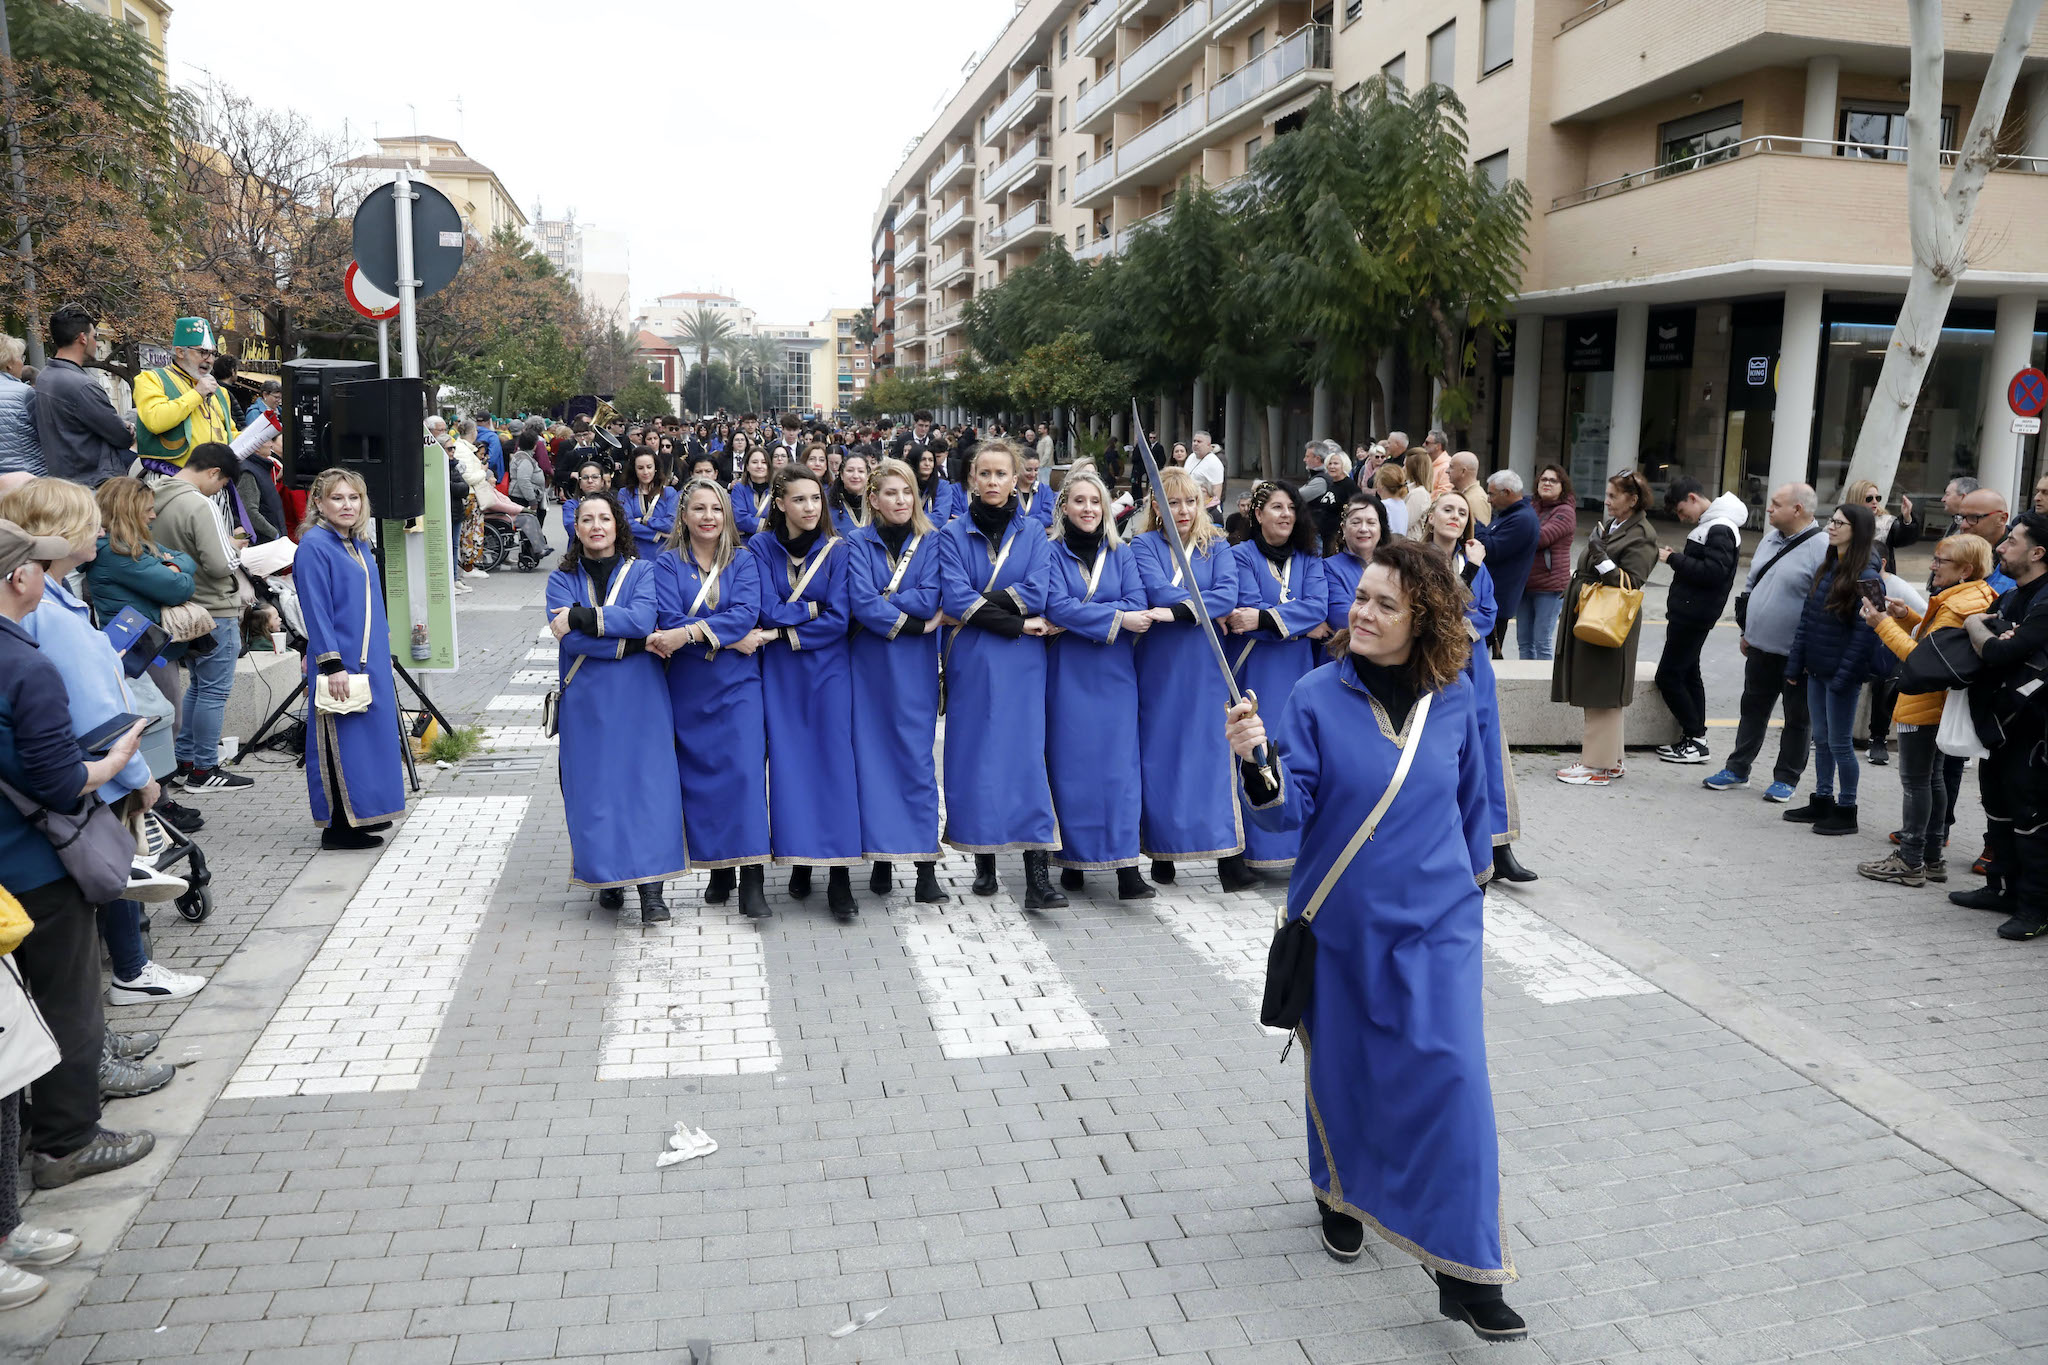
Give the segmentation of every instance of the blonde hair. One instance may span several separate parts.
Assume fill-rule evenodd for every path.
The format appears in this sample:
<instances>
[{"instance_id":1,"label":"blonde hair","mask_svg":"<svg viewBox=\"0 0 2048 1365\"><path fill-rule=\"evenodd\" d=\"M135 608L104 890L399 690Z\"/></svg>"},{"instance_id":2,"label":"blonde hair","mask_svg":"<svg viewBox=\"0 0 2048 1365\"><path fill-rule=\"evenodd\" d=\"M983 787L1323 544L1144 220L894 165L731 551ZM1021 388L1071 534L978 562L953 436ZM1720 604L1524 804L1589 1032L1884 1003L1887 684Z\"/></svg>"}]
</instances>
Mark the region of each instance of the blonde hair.
<instances>
[{"instance_id":1,"label":"blonde hair","mask_svg":"<svg viewBox=\"0 0 2048 1365\"><path fill-rule=\"evenodd\" d=\"M1945 538L1938 543L1936 551L1964 567L1966 580L1980 580L1988 577L1991 569L1992 555L1990 543L1979 536L1972 534L1961 534Z\"/></svg>"},{"instance_id":2,"label":"blonde hair","mask_svg":"<svg viewBox=\"0 0 2048 1365\"><path fill-rule=\"evenodd\" d=\"M1374 484L1384 496L1393 497L1404 496L1408 486L1405 471L1398 462L1389 462L1381 465L1373 479Z\"/></svg>"},{"instance_id":3,"label":"blonde hair","mask_svg":"<svg viewBox=\"0 0 2048 1365\"><path fill-rule=\"evenodd\" d=\"M1851 482L1843 492L1842 501L1852 503L1859 506L1867 506L1867 498L1871 495L1879 492L1878 486L1872 480L1862 479ZM1880 499L1880 511L1883 505Z\"/></svg>"},{"instance_id":4,"label":"blonde hair","mask_svg":"<svg viewBox=\"0 0 2048 1365\"><path fill-rule=\"evenodd\" d=\"M1064 544L1065 511L1069 490L1077 483L1087 483L1095 487L1101 500L1102 523L1101 530L1105 547L1115 548L1122 543L1117 531L1111 510L1113 499L1108 487L1091 463L1078 463L1069 469L1058 492L1053 509L1051 525L1048 529L1048 539Z\"/></svg>"},{"instance_id":5,"label":"blonde hair","mask_svg":"<svg viewBox=\"0 0 2048 1365\"><path fill-rule=\"evenodd\" d=\"M899 458L887 457L870 461L871 469L864 495L870 514L870 525L879 524L874 498L884 477L894 477L905 481L911 494L912 509L910 523L914 535L929 535L935 528L925 513L918 481L914 470L908 462Z\"/></svg>"},{"instance_id":6,"label":"blonde hair","mask_svg":"<svg viewBox=\"0 0 2048 1365\"><path fill-rule=\"evenodd\" d=\"M741 540L729 495L725 488L712 479L698 477L686 481L680 491L675 523L665 543L666 548L687 554L691 544L691 535L684 519L693 496L700 491L708 491L716 495L722 519L718 547L714 556L714 566L721 569L730 564L741 548Z\"/></svg>"},{"instance_id":7,"label":"blonde hair","mask_svg":"<svg viewBox=\"0 0 2048 1365\"><path fill-rule=\"evenodd\" d=\"M1170 466L1160 469L1160 485L1165 498L1170 499L1176 491L1192 498L1195 504L1193 524L1184 547L1190 555L1207 553L1211 543L1223 539L1223 533L1208 516L1201 482L1183 466ZM1165 516L1171 515L1161 504L1161 498L1154 498L1146 507L1144 524L1139 528L1140 533L1163 530Z\"/></svg>"},{"instance_id":8,"label":"blonde hair","mask_svg":"<svg viewBox=\"0 0 2048 1365\"><path fill-rule=\"evenodd\" d=\"M1022 456L1018 447L1007 439L999 438L982 443L977 447L969 471L970 479L974 468L985 455L1000 454L1008 459L1013 477L1020 476Z\"/></svg>"},{"instance_id":9,"label":"blonde hair","mask_svg":"<svg viewBox=\"0 0 2048 1365\"><path fill-rule=\"evenodd\" d=\"M1428 489L1434 486L1434 463L1426 448L1417 447L1410 450L1403 462L1404 472L1410 486Z\"/></svg>"},{"instance_id":10,"label":"blonde hair","mask_svg":"<svg viewBox=\"0 0 2048 1365\"><path fill-rule=\"evenodd\" d=\"M149 512L154 508L154 498L150 490L138 480L124 476L107 479L93 492L110 550L117 554L133 557L161 550L149 532Z\"/></svg>"},{"instance_id":11,"label":"blonde hair","mask_svg":"<svg viewBox=\"0 0 2048 1365\"><path fill-rule=\"evenodd\" d=\"M1434 545L1436 532L1433 523L1435 513L1439 507L1454 502L1465 513L1464 533L1460 542L1473 539L1474 525L1470 504L1461 493L1454 490L1437 496L1432 499L1425 514L1423 534L1415 538Z\"/></svg>"},{"instance_id":12,"label":"blonde hair","mask_svg":"<svg viewBox=\"0 0 2048 1365\"><path fill-rule=\"evenodd\" d=\"M26 346L22 339L6 335L0 335L0 369L24 359L26 354Z\"/></svg>"},{"instance_id":13,"label":"blonde hair","mask_svg":"<svg viewBox=\"0 0 2048 1365\"><path fill-rule=\"evenodd\" d=\"M368 528L372 518L371 504L366 484L360 475L347 468L328 468L317 475L308 491L305 516L301 525L301 534L316 526L322 526L344 540L369 541ZM361 497L361 510L355 526L346 531L329 523L320 512L320 501L338 485L352 486Z\"/></svg>"},{"instance_id":14,"label":"blonde hair","mask_svg":"<svg viewBox=\"0 0 2048 1365\"><path fill-rule=\"evenodd\" d=\"M101 523L100 511L92 493L81 484L50 476L40 476L0 497L0 517L15 523L30 536L57 536L68 542L75 554L95 544Z\"/></svg>"}]
</instances>

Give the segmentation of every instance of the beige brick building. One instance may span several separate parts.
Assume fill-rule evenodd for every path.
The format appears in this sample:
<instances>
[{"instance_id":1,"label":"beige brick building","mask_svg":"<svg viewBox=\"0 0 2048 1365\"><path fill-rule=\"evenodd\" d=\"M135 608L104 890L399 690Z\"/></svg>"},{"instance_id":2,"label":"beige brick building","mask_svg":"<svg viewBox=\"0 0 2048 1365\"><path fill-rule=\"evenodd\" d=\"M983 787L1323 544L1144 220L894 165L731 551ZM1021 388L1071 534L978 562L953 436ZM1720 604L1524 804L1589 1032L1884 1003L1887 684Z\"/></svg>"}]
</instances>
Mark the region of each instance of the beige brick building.
<instances>
[{"instance_id":1,"label":"beige brick building","mask_svg":"<svg viewBox=\"0 0 2048 1365\"><path fill-rule=\"evenodd\" d=\"M948 368L961 354L960 305L1059 239L1083 259L1116 252L1187 176L1227 183L1326 86L1341 94L1382 71L1408 85L1450 83L1466 105L1473 162L1529 185L1533 207L1514 336L1480 358L1480 410L1467 439L1485 463L1523 471L1556 460L1593 491L1609 469L1636 462L1658 484L1682 471L1761 503L1771 484L1798 475L1831 494L1852 450L1908 273L1904 148L1908 44L1904 3L1828 0L1025 0L882 191L873 238L878 367ZM2012 372L2048 354L2038 312L2047 288L2048 58L2034 57L2021 78L1972 235L1972 258L1907 441L1899 483L1914 494L1937 493L1952 475L1970 472L2007 489L2034 469L2033 438L2017 447L2003 393ZM1427 427L1430 397L1422 380L1395 364L1382 371L1392 413L1371 415L1304 391L1279 416L1288 450L1315 433L1352 441L1386 426ZM1948 8L1944 146L1965 131L2005 7ZM1229 395L1195 393L1165 419L1224 426L1235 462L1257 449Z\"/></svg>"}]
</instances>

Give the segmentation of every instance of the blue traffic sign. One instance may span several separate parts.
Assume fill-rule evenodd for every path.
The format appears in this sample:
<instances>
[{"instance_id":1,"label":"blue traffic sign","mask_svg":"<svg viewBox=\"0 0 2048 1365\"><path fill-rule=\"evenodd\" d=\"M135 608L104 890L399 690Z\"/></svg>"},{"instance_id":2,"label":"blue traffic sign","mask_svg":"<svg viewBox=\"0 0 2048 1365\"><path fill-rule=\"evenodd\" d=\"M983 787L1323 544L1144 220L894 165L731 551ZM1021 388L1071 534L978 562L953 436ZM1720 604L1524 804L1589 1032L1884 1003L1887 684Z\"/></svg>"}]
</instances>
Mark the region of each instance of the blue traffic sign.
<instances>
[{"instance_id":1,"label":"blue traffic sign","mask_svg":"<svg viewBox=\"0 0 2048 1365\"><path fill-rule=\"evenodd\" d=\"M2012 411L2018 416L2031 417L2040 415L2048 405L2048 375L2040 369L2031 367L2019 371L2011 381L2008 391L2008 401Z\"/></svg>"}]
</instances>

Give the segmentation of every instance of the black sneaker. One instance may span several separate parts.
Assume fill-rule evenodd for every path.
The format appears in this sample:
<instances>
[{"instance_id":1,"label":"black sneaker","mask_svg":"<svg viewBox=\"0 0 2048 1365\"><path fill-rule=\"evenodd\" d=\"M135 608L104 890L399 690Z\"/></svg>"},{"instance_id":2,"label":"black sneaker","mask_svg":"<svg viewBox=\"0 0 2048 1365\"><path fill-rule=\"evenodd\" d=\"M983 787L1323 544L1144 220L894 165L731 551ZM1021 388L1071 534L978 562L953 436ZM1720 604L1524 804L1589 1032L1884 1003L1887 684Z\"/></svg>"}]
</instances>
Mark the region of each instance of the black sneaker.
<instances>
[{"instance_id":1,"label":"black sneaker","mask_svg":"<svg viewBox=\"0 0 2048 1365\"><path fill-rule=\"evenodd\" d=\"M60 1157L37 1152L29 1154L28 1161L34 1186L38 1189L55 1189L90 1176L119 1169L140 1160L154 1150L154 1135L141 1129L128 1134L103 1129L95 1130L93 1138L82 1148Z\"/></svg>"},{"instance_id":2,"label":"black sneaker","mask_svg":"<svg viewBox=\"0 0 2048 1365\"><path fill-rule=\"evenodd\" d=\"M1890 756L1888 741L1874 738L1868 745L1866 755L1868 763L1872 766L1889 766Z\"/></svg>"},{"instance_id":3,"label":"black sneaker","mask_svg":"<svg viewBox=\"0 0 2048 1365\"><path fill-rule=\"evenodd\" d=\"M2048 933L2048 916L2022 911L2000 925L1996 931L2001 938L2014 941L2029 941Z\"/></svg>"},{"instance_id":4,"label":"black sneaker","mask_svg":"<svg viewBox=\"0 0 2048 1365\"><path fill-rule=\"evenodd\" d=\"M239 774L229 772L223 768L217 766L210 769L194 768L186 778L183 784L185 790L194 792L217 791L246 788L254 785L253 779Z\"/></svg>"},{"instance_id":5,"label":"black sneaker","mask_svg":"<svg viewBox=\"0 0 2048 1365\"><path fill-rule=\"evenodd\" d=\"M1327 1254L1340 1263L1350 1263L1356 1261L1361 1253L1364 1233L1362 1221L1325 1206L1321 1215L1323 1244Z\"/></svg>"},{"instance_id":6,"label":"black sneaker","mask_svg":"<svg viewBox=\"0 0 2048 1365\"><path fill-rule=\"evenodd\" d=\"M186 780L194 770L194 765L189 761L179 760L176 765L174 772L165 779L161 785L167 789L175 789L183 786Z\"/></svg>"},{"instance_id":7,"label":"black sneaker","mask_svg":"<svg viewBox=\"0 0 2048 1365\"><path fill-rule=\"evenodd\" d=\"M203 814L194 808L163 799L153 808L153 812L181 833L190 834L202 829L205 823Z\"/></svg>"},{"instance_id":8,"label":"black sneaker","mask_svg":"<svg viewBox=\"0 0 2048 1365\"><path fill-rule=\"evenodd\" d=\"M1662 761L1685 764L1693 764L1707 762L1710 753L1701 739L1686 738L1674 745L1661 747L1657 751L1657 755Z\"/></svg>"}]
</instances>

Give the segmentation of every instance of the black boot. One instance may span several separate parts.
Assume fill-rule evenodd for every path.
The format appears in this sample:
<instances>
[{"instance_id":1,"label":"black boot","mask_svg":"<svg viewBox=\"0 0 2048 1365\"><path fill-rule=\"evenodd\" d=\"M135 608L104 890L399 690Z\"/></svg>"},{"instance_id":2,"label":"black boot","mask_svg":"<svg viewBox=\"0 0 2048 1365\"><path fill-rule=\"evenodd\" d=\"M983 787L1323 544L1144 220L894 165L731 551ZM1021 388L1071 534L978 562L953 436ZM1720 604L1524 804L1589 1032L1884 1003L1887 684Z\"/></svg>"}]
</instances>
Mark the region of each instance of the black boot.
<instances>
[{"instance_id":1,"label":"black boot","mask_svg":"<svg viewBox=\"0 0 2048 1365\"><path fill-rule=\"evenodd\" d=\"M765 879L765 866L757 863L743 866L739 870L739 907L742 914L748 918L764 919L772 917L772 911L765 899L764 885Z\"/></svg>"},{"instance_id":2,"label":"black boot","mask_svg":"<svg viewBox=\"0 0 2048 1365\"><path fill-rule=\"evenodd\" d=\"M983 896L994 896L998 888L995 856L991 854L975 854L975 876L971 887L975 894Z\"/></svg>"},{"instance_id":3,"label":"black boot","mask_svg":"<svg viewBox=\"0 0 2048 1365\"><path fill-rule=\"evenodd\" d=\"M792 869L787 891L793 899L803 900L811 893L812 871L810 865L798 865Z\"/></svg>"},{"instance_id":4,"label":"black boot","mask_svg":"<svg viewBox=\"0 0 2048 1365\"><path fill-rule=\"evenodd\" d=\"M1069 906L1069 897L1052 885L1049 874L1049 856L1043 849L1023 852L1023 860L1026 882L1026 895L1024 903L1027 909L1058 908Z\"/></svg>"},{"instance_id":5,"label":"black boot","mask_svg":"<svg viewBox=\"0 0 2048 1365\"><path fill-rule=\"evenodd\" d=\"M707 904L726 904L737 881L735 870L730 868L719 868L710 872L704 899Z\"/></svg>"},{"instance_id":6,"label":"black boot","mask_svg":"<svg viewBox=\"0 0 2048 1365\"><path fill-rule=\"evenodd\" d=\"M1060 886L1069 891L1079 891L1085 888L1085 874L1081 869L1073 868L1062 868L1060 874Z\"/></svg>"},{"instance_id":7,"label":"black boot","mask_svg":"<svg viewBox=\"0 0 2048 1365\"><path fill-rule=\"evenodd\" d=\"M598 896L598 903L602 908L610 910L618 910L623 908L624 902L624 892L622 888L616 887L609 887L600 890Z\"/></svg>"},{"instance_id":8,"label":"black boot","mask_svg":"<svg viewBox=\"0 0 2048 1365\"><path fill-rule=\"evenodd\" d=\"M1176 866L1171 860L1153 859L1152 864L1152 880L1156 883L1172 884L1175 880Z\"/></svg>"},{"instance_id":9,"label":"black boot","mask_svg":"<svg viewBox=\"0 0 2048 1365\"><path fill-rule=\"evenodd\" d=\"M320 846L323 851L361 851L381 846L385 842L381 836L353 827L331 827L321 831Z\"/></svg>"},{"instance_id":10,"label":"black boot","mask_svg":"<svg viewBox=\"0 0 2048 1365\"><path fill-rule=\"evenodd\" d=\"M1156 890L1145 881L1137 867L1122 867L1117 870L1118 899L1123 900L1156 898Z\"/></svg>"},{"instance_id":11,"label":"black boot","mask_svg":"<svg viewBox=\"0 0 2048 1365\"><path fill-rule=\"evenodd\" d=\"M1783 812L1782 819L1788 822L1812 824L1817 822L1834 809L1835 801L1832 795L1816 795L1812 796L1806 805Z\"/></svg>"},{"instance_id":12,"label":"black boot","mask_svg":"<svg viewBox=\"0 0 2048 1365\"><path fill-rule=\"evenodd\" d=\"M828 910L842 922L851 921L858 913L858 907L851 889L850 870L842 865L828 869Z\"/></svg>"},{"instance_id":13,"label":"black boot","mask_svg":"<svg viewBox=\"0 0 2048 1365\"><path fill-rule=\"evenodd\" d=\"M869 884L871 893L876 896L887 896L893 890L893 865L885 860L874 863Z\"/></svg>"},{"instance_id":14,"label":"black boot","mask_svg":"<svg viewBox=\"0 0 2048 1365\"><path fill-rule=\"evenodd\" d=\"M1433 1276L1439 1288L1439 1310L1443 1317L1467 1324L1481 1340L1489 1342L1521 1341L1527 1337L1526 1322L1505 1303L1501 1286L1477 1283L1438 1273Z\"/></svg>"},{"instance_id":15,"label":"black boot","mask_svg":"<svg viewBox=\"0 0 2048 1365\"><path fill-rule=\"evenodd\" d=\"M1496 845L1494 852L1494 879L1520 883L1538 881L1538 875L1520 864L1514 854L1511 844Z\"/></svg>"},{"instance_id":16,"label":"black boot","mask_svg":"<svg viewBox=\"0 0 2048 1365\"><path fill-rule=\"evenodd\" d=\"M1325 1206L1321 1211L1323 1243L1327 1254L1336 1261L1347 1264L1357 1260L1362 1250L1363 1238L1363 1226L1360 1220Z\"/></svg>"},{"instance_id":17,"label":"black boot","mask_svg":"<svg viewBox=\"0 0 2048 1365\"><path fill-rule=\"evenodd\" d=\"M1858 810L1856 806L1837 803L1811 826L1811 832L1820 835L1853 835L1858 833Z\"/></svg>"},{"instance_id":18,"label":"black boot","mask_svg":"<svg viewBox=\"0 0 2048 1365\"><path fill-rule=\"evenodd\" d=\"M1242 854L1224 858L1218 862L1218 873L1223 889L1232 892L1250 889L1265 884L1262 876L1248 866Z\"/></svg>"},{"instance_id":19,"label":"black boot","mask_svg":"<svg viewBox=\"0 0 2048 1365\"><path fill-rule=\"evenodd\" d=\"M659 882L641 883L637 888L642 924L668 923L672 917L663 894L663 885Z\"/></svg>"}]
</instances>

